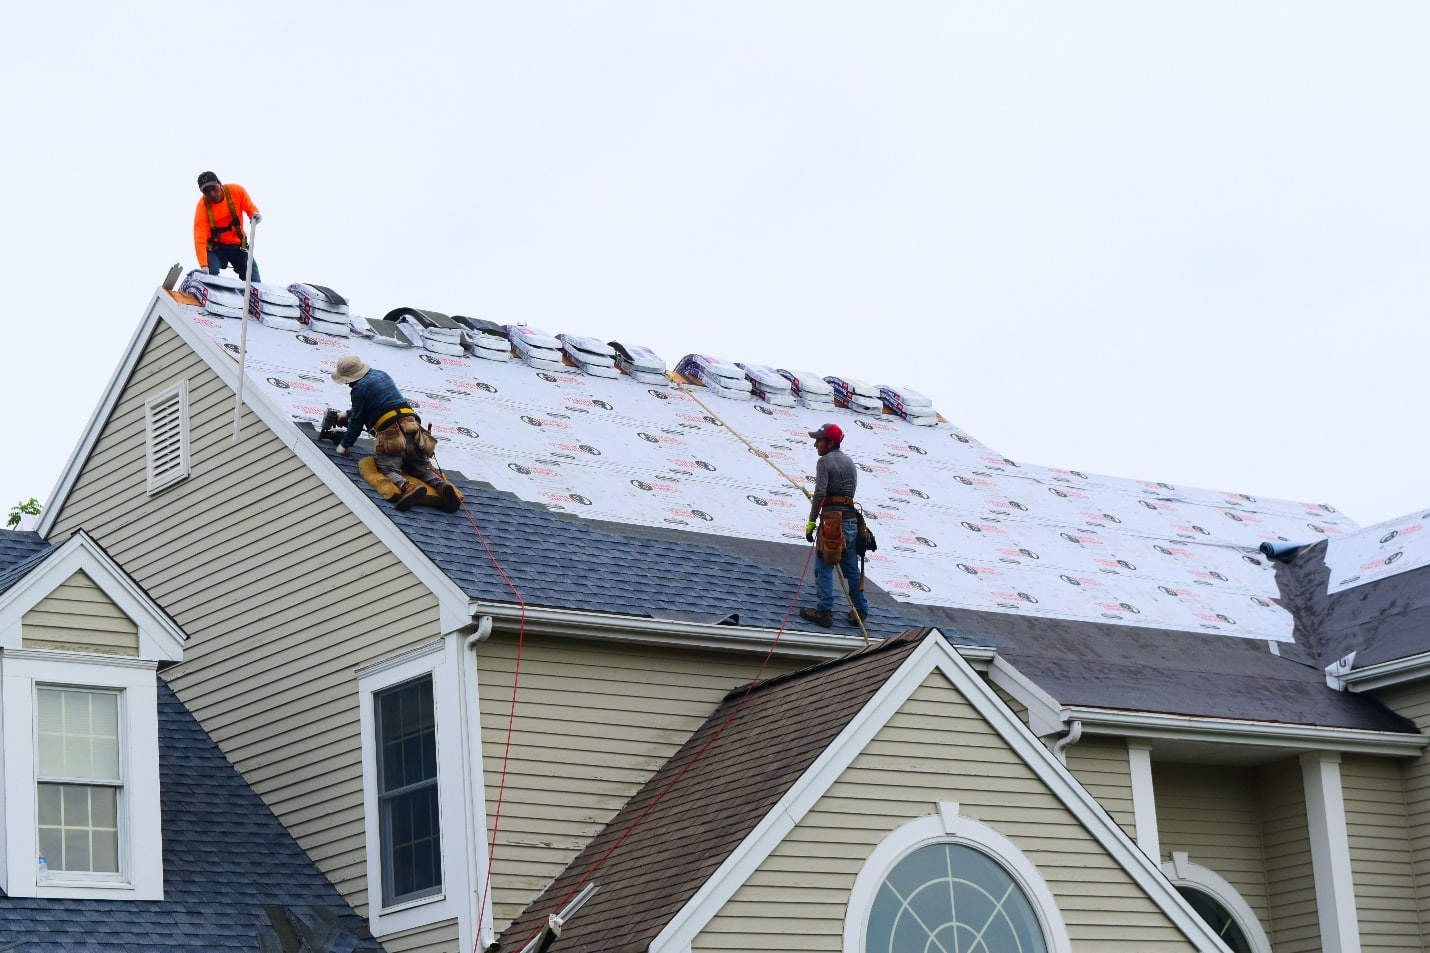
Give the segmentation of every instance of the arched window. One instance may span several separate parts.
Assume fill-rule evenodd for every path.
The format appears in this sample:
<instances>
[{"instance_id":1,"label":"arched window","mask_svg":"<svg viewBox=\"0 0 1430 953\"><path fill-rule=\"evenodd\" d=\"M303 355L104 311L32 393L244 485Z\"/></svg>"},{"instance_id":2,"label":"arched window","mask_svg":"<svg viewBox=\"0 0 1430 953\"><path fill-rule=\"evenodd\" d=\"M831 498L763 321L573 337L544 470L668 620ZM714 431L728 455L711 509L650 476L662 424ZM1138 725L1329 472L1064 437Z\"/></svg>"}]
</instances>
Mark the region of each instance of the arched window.
<instances>
[{"instance_id":1,"label":"arched window","mask_svg":"<svg viewBox=\"0 0 1430 953\"><path fill-rule=\"evenodd\" d=\"M958 805L944 803L937 814L906 823L888 835L873 851L855 881L846 918L844 944L845 953L901 953L908 950L957 950L968 953L1069 953L1069 939L1050 890L1030 861L1006 838L980 821L958 816Z\"/></svg>"},{"instance_id":2,"label":"arched window","mask_svg":"<svg viewBox=\"0 0 1430 953\"><path fill-rule=\"evenodd\" d=\"M1254 912L1231 884L1209 868L1190 862L1186 852L1173 852L1171 861L1162 864L1162 869L1182 896L1222 940L1233 953L1271 953L1271 946Z\"/></svg>"}]
</instances>

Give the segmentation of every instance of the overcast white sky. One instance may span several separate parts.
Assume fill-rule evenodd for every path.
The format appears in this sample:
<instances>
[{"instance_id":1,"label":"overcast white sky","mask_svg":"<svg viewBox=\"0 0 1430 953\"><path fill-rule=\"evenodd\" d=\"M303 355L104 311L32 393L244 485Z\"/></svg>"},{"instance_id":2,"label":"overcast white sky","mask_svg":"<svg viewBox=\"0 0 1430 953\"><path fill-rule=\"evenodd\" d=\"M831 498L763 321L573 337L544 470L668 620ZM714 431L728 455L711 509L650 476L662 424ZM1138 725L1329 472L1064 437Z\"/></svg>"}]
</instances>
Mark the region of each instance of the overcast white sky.
<instances>
[{"instance_id":1,"label":"overcast white sky","mask_svg":"<svg viewBox=\"0 0 1430 953\"><path fill-rule=\"evenodd\" d=\"M1421 375L1430 340L1430 56L1430 3L858 3L840 2L252 3L24 4L6 12L7 51L0 61L0 270L7 296L0 406L8 410L0 504L49 495L159 282L174 261L195 267L190 226L202 169L249 188L264 214L255 249L267 281L329 284L370 317L408 305L651 346L673 364L688 352L908 385L930 396L944 416L1017 461L1335 505L1365 525L1430 506Z\"/></svg>"}]
</instances>

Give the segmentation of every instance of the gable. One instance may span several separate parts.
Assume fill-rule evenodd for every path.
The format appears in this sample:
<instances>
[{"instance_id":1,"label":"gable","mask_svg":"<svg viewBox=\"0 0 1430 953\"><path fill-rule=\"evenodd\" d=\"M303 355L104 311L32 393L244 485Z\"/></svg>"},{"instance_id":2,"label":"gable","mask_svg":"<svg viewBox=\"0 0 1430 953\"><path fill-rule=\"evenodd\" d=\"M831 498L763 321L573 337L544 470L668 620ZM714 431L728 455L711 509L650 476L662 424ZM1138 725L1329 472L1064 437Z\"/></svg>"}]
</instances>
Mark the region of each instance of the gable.
<instances>
[{"instance_id":1,"label":"gable","mask_svg":"<svg viewBox=\"0 0 1430 953\"><path fill-rule=\"evenodd\" d=\"M1002 832L1034 862L1053 893L1074 946L1102 951L1189 950L1196 949L1096 838L941 672L932 672L690 944L693 951L763 948L771 934L787 935L796 923L802 949L840 951L852 887L868 855L887 834L906 822L937 813L939 802L957 802L960 812Z\"/></svg>"},{"instance_id":2,"label":"gable","mask_svg":"<svg viewBox=\"0 0 1430 953\"><path fill-rule=\"evenodd\" d=\"M135 656L139 654L139 626L82 570L78 570L23 615L21 622L21 645L26 648L58 649Z\"/></svg>"}]
</instances>

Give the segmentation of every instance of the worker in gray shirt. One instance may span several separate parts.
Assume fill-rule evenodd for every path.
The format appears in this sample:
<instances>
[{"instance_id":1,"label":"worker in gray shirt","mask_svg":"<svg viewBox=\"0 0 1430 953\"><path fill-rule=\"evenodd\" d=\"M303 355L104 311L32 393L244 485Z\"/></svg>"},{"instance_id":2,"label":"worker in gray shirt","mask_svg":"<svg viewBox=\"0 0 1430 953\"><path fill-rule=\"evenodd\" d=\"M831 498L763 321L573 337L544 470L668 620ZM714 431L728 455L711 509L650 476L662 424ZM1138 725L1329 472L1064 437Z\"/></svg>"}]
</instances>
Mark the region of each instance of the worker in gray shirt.
<instances>
[{"instance_id":1,"label":"worker in gray shirt","mask_svg":"<svg viewBox=\"0 0 1430 953\"><path fill-rule=\"evenodd\" d=\"M857 553L858 517L853 505L857 482L857 471L853 462L841 449L844 432L836 424L827 424L809 433L819 456L816 472L816 482L806 534L807 541L814 542L817 523L820 530L820 539L816 547L816 608L801 607L800 617L823 627L832 627L834 602L834 571L836 562L844 576L854 608L848 614L847 621L856 627L867 616L868 604L862 589L860 567Z\"/></svg>"}]
</instances>

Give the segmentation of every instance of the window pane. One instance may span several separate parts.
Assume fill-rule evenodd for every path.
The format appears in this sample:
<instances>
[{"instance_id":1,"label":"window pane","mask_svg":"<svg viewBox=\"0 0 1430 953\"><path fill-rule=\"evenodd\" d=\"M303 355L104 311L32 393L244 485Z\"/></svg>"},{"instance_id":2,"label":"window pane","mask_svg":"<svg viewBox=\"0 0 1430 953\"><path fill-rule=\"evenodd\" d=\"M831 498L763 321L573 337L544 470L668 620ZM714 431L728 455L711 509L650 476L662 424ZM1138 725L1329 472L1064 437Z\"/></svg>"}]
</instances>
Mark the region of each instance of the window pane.
<instances>
[{"instance_id":1,"label":"window pane","mask_svg":"<svg viewBox=\"0 0 1430 953\"><path fill-rule=\"evenodd\" d=\"M118 693L49 688L37 690L37 707L38 773L43 778L72 778L119 782L119 734Z\"/></svg>"},{"instance_id":2,"label":"window pane","mask_svg":"<svg viewBox=\"0 0 1430 953\"><path fill-rule=\"evenodd\" d=\"M374 694L379 800L379 832L382 846L383 902L388 905L437 893L442 888L435 718L432 679L428 676Z\"/></svg>"},{"instance_id":3,"label":"window pane","mask_svg":"<svg viewBox=\"0 0 1430 953\"><path fill-rule=\"evenodd\" d=\"M50 871L118 873L117 789L111 787L76 785L40 784L38 788L40 851L45 855Z\"/></svg>"}]
</instances>

